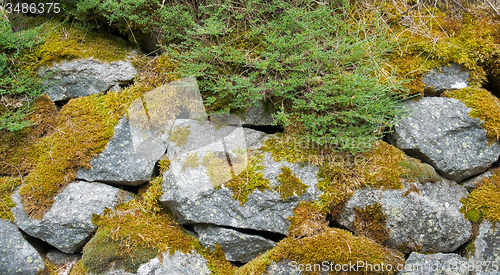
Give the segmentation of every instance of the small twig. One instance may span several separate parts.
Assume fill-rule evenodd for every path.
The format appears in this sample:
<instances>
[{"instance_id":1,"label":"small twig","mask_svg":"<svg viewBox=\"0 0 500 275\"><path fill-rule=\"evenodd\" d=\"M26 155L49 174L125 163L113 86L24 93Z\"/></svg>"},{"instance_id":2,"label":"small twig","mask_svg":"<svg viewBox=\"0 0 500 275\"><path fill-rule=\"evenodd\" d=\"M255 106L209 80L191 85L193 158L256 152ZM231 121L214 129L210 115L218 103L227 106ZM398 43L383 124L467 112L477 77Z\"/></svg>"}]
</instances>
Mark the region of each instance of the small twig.
<instances>
[{"instance_id":1,"label":"small twig","mask_svg":"<svg viewBox=\"0 0 500 275\"><path fill-rule=\"evenodd\" d=\"M127 26L129 29L133 37L136 44L138 44L138 43L133 33L127 20L125 17L123 17L127 24Z\"/></svg>"},{"instance_id":2,"label":"small twig","mask_svg":"<svg viewBox=\"0 0 500 275\"><path fill-rule=\"evenodd\" d=\"M9 165L15 168L18 172L21 179L22 184L24 185L23 177L20 171L17 166L13 165L14 164L7 163L2 161L3 164ZM11 191L13 191L14 187L14 183L11 188Z\"/></svg>"}]
</instances>

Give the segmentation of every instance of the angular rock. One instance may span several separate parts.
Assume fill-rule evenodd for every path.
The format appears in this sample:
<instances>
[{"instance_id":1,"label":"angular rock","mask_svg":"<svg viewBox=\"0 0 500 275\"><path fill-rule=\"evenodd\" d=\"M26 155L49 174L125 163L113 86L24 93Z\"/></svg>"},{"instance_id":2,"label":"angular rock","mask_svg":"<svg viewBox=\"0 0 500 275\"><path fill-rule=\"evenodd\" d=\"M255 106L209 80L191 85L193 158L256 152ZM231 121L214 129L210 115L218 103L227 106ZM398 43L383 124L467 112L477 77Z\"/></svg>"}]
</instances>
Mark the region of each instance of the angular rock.
<instances>
[{"instance_id":1,"label":"angular rock","mask_svg":"<svg viewBox=\"0 0 500 275\"><path fill-rule=\"evenodd\" d=\"M212 274L208 268L207 261L199 254L195 251L193 251L188 255L178 251L171 255L165 252L162 256L162 260L158 257L152 259L148 262L141 265L136 273L127 272L120 268L115 268L113 267L103 275L180 275L194 274L207 275Z\"/></svg>"},{"instance_id":2,"label":"angular rock","mask_svg":"<svg viewBox=\"0 0 500 275\"><path fill-rule=\"evenodd\" d=\"M471 262L480 263L486 263L486 261L491 261L491 265L487 268L486 264L483 264L481 269L476 269L476 275L495 275L500 273L500 232L498 223L494 224L486 220L481 223L479 230L479 235L476 237L472 251L470 251L468 257Z\"/></svg>"},{"instance_id":3,"label":"angular rock","mask_svg":"<svg viewBox=\"0 0 500 275\"><path fill-rule=\"evenodd\" d=\"M195 225L194 229L199 235L200 242L206 247L214 248L218 244L225 253L226 259L229 261L238 261L244 263L251 261L252 259L261 254L274 247L275 243L270 240L257 235L252 235L239 232L234 230L206 224L202 225Z\"/></svg>"},{"instance_id":4,"label":"angular rock","mask_svg":"<svg viewBox=\"0 0 500 275\"><path fill-rule=\"evenodd\" d=\"M462 186L468 190L469 191L471 191L476 188L476 184L480 182L482 180L490 177L493 175L493 171L489 170L481 174L466 181L462 183Z\"/></svg>"},{"instance_id":5,"label":"angular rock","mask_svg":"<svg viewBox=\"0 0 500 275\"><path fill-rule=\"evenodd\" d=\"M57 265L64 265L70 263L76 264L81 258L81 254L71 254L63 253L59 251L55 250L50 250L46 255L48 260Z\"/></svg>"},{"instance_id":6,"label":"angular rock","mask_svg":"<svg viewBox=\"0 0 500 275\"><path fill-rule=\"evenodd\" d=\"M129 200L133 198L131 194L114 187L102 183L82 182L77 181L69 184L65 189L55 196L53 205L44 215L41 220L29 218L25 212L18 192L13 193L12 198L16 205L11 211L14 216L15 224L26 233L34 237L42 240L52 245L61 251L67 253L72 253L81 248L96 229L96 227L91 220L92 214L102 214L106 208L111 208Z\"/></svg>"},{"instance_id":7,"label":"angular rock","mask_svg":"<svg viewBox=\"0 0 500 275\"><path fill-rule=\"evenodd\" d=\"M133 66L130 61L124 60L108 63L101 62L91 58L72 61L65 61L54 65L42 72L44 74L49 71L53 72L47 80L48 85L46 91L52 101L68 100L68 99L102 93L113 87L127 84L132 82L137 71Z\"/></svg>"},{"instance_id":8,"label":"angular rock","mask_svg":"<svg viewBox=\"0 0 500 275\"><path fill-rule=\"evenodd\" d=\"M263 126L272 125L273 121L274 121L272 116L268 111L267 113L262 102L258 101L255 103L246 110L244 114L244 118L242 122L243 125Z\"/></svg>"},{"instance_id":9,"label":"angular rock","mask_svg":"<svg viewBox=\"0 0 500 275\"><path fill-rule=\"evenodd\" d=\"M444 67L444 66L439 69L434 69L430 72L423 76L422 81L426 86L427 90L425 95L434 95L439 92L444 90L455 89L459 89L468 87L469 72L461 66L454 63L452 63L448 66Z\"/></svg>"},{"instance_id":10,"label":"angular rock","mask_svg":"<svg viewBox=\"0 0 500 275\"><path fill-rule=\"evenodd\" d=\"M413 101L404 102L404 108L409 110L409 115L395 124L394 131L389 137L389 141L409 155L416 157L428 163L444 176L458 182L471 176L481 173L491 166L498 158L500 154L500 142L489 145L486 132L482 126L483 122L478 118L473 118L468 115L471 109L467 107L457 99L436 97L424 97L417 102Z\"/></svg>"},{"instance_id":11,"label":"angular rock","mask_svg":"<svg viewBox=\"0 0 500 275\"><path fill-rule=\"evenodd\" d=\"M122 117L114 129L114 136L109 142L104 151L91 161L91 169L82 168L76 173L76 178L87 181L95 181L113 184L137 186L151 180L155 164L164 154L168 145L168 134L166 131L157 134L152 131L135 127L130 124L126 117Z\"/></svg>"},{"instance_id":12,"label":"angular rock","mask_svg":"<svg viewBox=\"0 0 500 275\"><path fill-rule=\"evenodd\" d=\"M407 252L418 250L420 252L452 252L467 241L472 233L471 223L459 211L462 205L459 201L462 197L467 197L468 193L463 187L453 182L443 180L437 183L431 183L421 184L417 182L413 183L404 183L405 188L398 190L382 190L367 188L356 190L348 202L337 220L342 225L354 231L356 230L355 221L356 214L354 208L364 208L368 205L381 204L382 212L386 217L386 227L389 235L384 244L390 248L401 249Z\"/></svg>"},{"instance_id":13,"label":"angular rock","mask_svg":"<svg viewBox=\"0 0 500 275\"><path fill-rule=\"evenodd\" d=\"M23 237L21 233L15 225L8 221L0 219L0 274L17 275L37 274L46 267L42 258L35 248L32 247Z\"/></svg>"},{"instance_id":14,"label":"angular rock","mask_svg":"<svg viewBox=\"0 0 500 275\"><path fill-rule=\"evenodd\" d=\"M445 253L428 254L428 255L415 252L412 252L406 261L402 271L397 275L436 275L440 274L447 275L466 275L470 274L468 268L468 260L456 254L443 254Z\"/></svg>"},{"instance_id":15,"label":"angular rock","mask_svg":"<svg viewBox=\"0 0 500 275\"><path fill-rule=\"evenodd\" d=\"M300 200L314 200L320 195L316 187L317 181L316 176L318 168L310 165L300 166L300 165L274 161L269 154L265 154L263 164L265 168L263 172L265 178L269 179L272 188L276 187L279 183L276 178L281 172L280 167L286 165L308 186L307 190L300 198L296 195L284 201L275 191L267 190L263 192L256 190L248 196L248 201L242 206L239 201L233 199L233 192L223 184L231 179L231 172L237 175L245 169L245 161L241 161L237 148L243 149L245 145L244 131L237 127L226 126L215 130L206 123L200 124L190 121L177 121L173 129L178 127L191 130L184 145L180 145L170 142L167 154L170 160L170 169L163 175L163 194L159 201L174 212L181 223L195 224L202 223L275 232L283 234L287 233L290 222L287 218L293 215L292 211L297 205ZM210 171L202 163L205 156L208 161L219 164ZM196 165L189 165L188 155L196 155L199 161Z\"/></svg>"}]
</instances>

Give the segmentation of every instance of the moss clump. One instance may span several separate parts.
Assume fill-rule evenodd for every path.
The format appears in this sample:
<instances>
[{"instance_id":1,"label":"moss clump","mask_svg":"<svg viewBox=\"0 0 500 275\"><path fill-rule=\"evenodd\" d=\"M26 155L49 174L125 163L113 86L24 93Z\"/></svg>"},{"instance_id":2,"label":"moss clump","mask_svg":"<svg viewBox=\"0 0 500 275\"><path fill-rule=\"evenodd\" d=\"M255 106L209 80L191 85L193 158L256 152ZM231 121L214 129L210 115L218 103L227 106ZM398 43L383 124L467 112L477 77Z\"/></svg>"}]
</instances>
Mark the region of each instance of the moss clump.
<instances>
[{"instance_id":1,"label":"moss clump","mask_svg":"<svg viewBox=\"0 0 500 275\"><path fill-rule=\"evenodd\" d=\"M401 161L400 165L402 168L402 173L401 177L409 181L417 181L421 183L432 182L438 182L440 179L433 167L427 164L423 164L420 160L410 157L408 157Z\"/></svg>"},{"instance_id":2,"label":"moss clump","mask_svg":"<svg viewBox=\"0 0 500 275\"><path fill-rule=\"evenodd\" d=\"M294 196L294 195L301 196L306 190L309 187L301 181L296 175L297 174L293 173L289 167L284 166L280 168L282 173L277 176L278 181L281 182L279 186L275 187L275 191L277 191L282 199L285 200Z\"/></svg>"},{"instance_id":3,"label":"moss clump","mask_svg":"<svg viewBox=\"0 0 500 275\"><path fill-rule=\"evenodd\" d=\"M373 265L383 263L390 264L394 267L399 266L401 267L404 262L404 256L396 251L391 250L363 237L356 237L346 230L329 228L325 231L310 237L298 238L286 238L278 243L276 247L243 266L235 273L239 275L250 274L262 274L267 266L274 262L279 262L284 260L295 261L300 264L304 264L304 274L320 274L312 269L316 263L316 271L321 271L317 269L324 261L339 265L352 263L360 261ZM369 270L365 272L360 269L360 273L377 273ZM307 270L307 265L311 266L311 270ZM387 272L389 275L393 272Z\"/></svg>"},{"instance_id":4,"label":"moss clump","mask_svg":"<svg viewBox=\"0 0 500 275\"><path fill-rule=\"evenodd\" d=\"M291 222L290 226L288 230L289 232L288 236L293 238L297 238L310 237L325 231L329 228L327 218L326 220L327 213L321 209L318 203L308 202L300 202L298 206L293 210L294 216L290 217L289 219Z\"/></svg>"},{"instance_id":5,"label":"moss clump","mask_svg":"<svg viewBox=\"0 0 500 275\"><path fill-rule=\"evenodd\" d=\"M472 191L467 198L462 198L460 202L464 205L460 208L461 213L465 214L467 218L474 222L480 222L483 218L488 220L493 223L500 222L500 169L496 169L491 177L485 178L475 185L478 187Z\"/></svg>"},{"instance_id":6,"label":"moss clump","mask_svg":"<svg viewBox=\"0 0 500 275\"><path fill-rule=\"evenodd\" d=\"M362 235L377 242L378 243L383 244L389 237L389 232L386 226L386 222L387 216L383 212L382 206L378 202L372 205L368 205L363 208L353 208L356 215L355 218L354 223L357 233Z\"/></svg>"},{"instance_id":7,"label":"moss clump","mask_svg":"<svg viewBox=\"0 0 500 275\"><path fill-rule=\"evenodd\" d=\"M162 174L168 170L170 169L170 161L166 154L160 158L159 162L160 174Z\"/></svg>"},{"instance_id":8,"label":"moss clump","mask_svg":"<svg viewBox=\"0 0 500 275\"><path fill-rule=\"evenodd\" d=\"M206 172L213 187L218 187L231 179L232 177L231 171L227 161L226 155L220 152L216 152L215 154L210 151L208 151L205 155L202 160L202 165L206 167L207 171Z\"/></svg>"},{"instance_id":9,"label":"moss clump","mask_svg":"<svg viewBox=\"0 0 500 275\"><path fill-rule=\"evenodd\" d=\"M491 142L500 141L500 100L485 89L479 88L468 88L459 90L447 91L444 95L455 98L460 100L468 107L473 109L468 113L472 117L476 117L484 121L484 127Z\"/></svg>"},{"instance_id":10,"label":"moss clump","mask_svg":"<svg viewBox=\"0 0 500 275\"><path fill-rule=\"evenodd\" d=\"M50 30L46 37L45 42L26 51L23 55L22 63L26 65L23 66L34 71L42 67L51 65L51 64L65 60L93 58L106 62L110 62L125 59L130 48L129 44L125 41L110 35L102 31L98 32L86 30L77 26L58 22L55 19L45 22L46 26L45 29ZM41 19L26 19L28 24L35 23Z\"/></svg>"},{"instance_id":11,"label":"moss clump","mask_svg":"<svg viewBox=\"0 0 500 275\"><path fill-rule=\"evenodd\" d=\"M193 154L188 154L183 164L182 165L181 172L185 171L188 168L193 169L199 166L200 166L200 160L197 154L195 153Z\"/></svg>"},{"instance_id":12,"label":"moss clump","mask_svg":"<svg viewBox=\"0 0 500 275\"><path fill-rule=\"evenodd\" d=\"M37 139L52 132L52 127L54 127L57 113L55 105L46 95L36 98L34 112L28 118L31 122L36 124L16 132L12 132L5 130L0 130L0 169L3 175L18 176L25 175L31 171L36 165L36 161L32 156L32 149Z\"/></svg>"},{"instance_id":13,"label":"moss clump","mask_svg":"<svg viewBox=\"0 0 500 275\"><path fill-rule=\"evenodd\" d=\"M247 201L248 197L253 191L257 189L261 192L264 192L264 190L271 190L269 180L265 178L263 173L264 167L262 163L264 155L260 154L254 154L250 153L247 164L244 170L239 174L235 176L229 181L225 184L233 193L233 199L237 200L243 205Z\"/></svg>"},{"instance_id":14,"label":"moss clump","mask_svg":"<svg viewBox=\"0 0 500 275\"><path fill-rule=\"evenodd\" d=\"M10 209L14 207L15 205L11 198L11 194L14 192L17 187L21 185L22 181L21 178L4 177L0 177L0 218L3 220L8 220L13 221L14 219Z\"/></svg>"},{"instance_id":15,"label":"moss clump","mask_svg":"<svg viewBox=\"0 0 500 275\"><path fill-rule=\"evenodd\" d=\"M185 146L187 143L189 134L192 132L189 130L190 126L183 128L179 126L177 126L177 128L173 131L171 133L169 140L176 143L177 146L185 147Z\"/></svg>"},{"instance_id":16,"label":"moss clump","mask_svg":"<svg viewBox=\"0 0 500 275\"><path fill-rule=\"evenodd\" d=\"M32 172L24 179L25 184L20 189L21 198L26 212L32 217L41 218L44 212L50 208L53 202L53 198L59 191L63 187L75 179L75 170L84 167L90 170L90 160L105 148L109 139L113 136L113 129L129 104L140 94L141 90L132 87L121 92L71 99L60 111L52 133L38 140L31 153L35 161L36 165Z\"/></svg>"}]
</instances>

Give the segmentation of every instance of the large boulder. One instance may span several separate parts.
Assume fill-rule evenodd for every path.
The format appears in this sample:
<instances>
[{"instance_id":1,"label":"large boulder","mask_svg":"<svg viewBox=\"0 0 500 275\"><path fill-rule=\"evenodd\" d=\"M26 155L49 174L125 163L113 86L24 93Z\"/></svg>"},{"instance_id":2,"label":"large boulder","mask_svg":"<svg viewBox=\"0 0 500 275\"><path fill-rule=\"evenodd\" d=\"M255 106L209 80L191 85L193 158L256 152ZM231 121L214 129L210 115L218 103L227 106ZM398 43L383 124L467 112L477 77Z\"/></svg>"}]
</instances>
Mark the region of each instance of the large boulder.
<instances>
[{"instance_id":1,"label":"large boulder","mask_svg":"<svg viewBox=\"0 0 500 275\"><path fill-rule=\"evenodd\" d=\"M132 82L137 72L129 60L124 60L107 63L101 62L90 58L71 61L63 61L48 68L41 74L45 74L51 72L46 82L47 84L46 92L52 101L68 100L68 99L102 93L112 88L118 89L120 85L124 85Z\"/></svg>"},{"instance_id":2,"label":"large boulder","mask_svg":"<svg viewBox=\"0 0 500 275\"><path fill-rule=\"evenodd\" d=\"M469 72L461 66L454 63L452 63L447 66L443 66L438 69L434 69L430 72L423 76L422 80L426 87L426 95L434 95L444 90L455 89L459 89L468 87Z\"/></svg>"},{"instance_id":3,"label":"large boulder","mask_svg":"<svg viewBox=\"0 0 500 275\"><path fill-rule=\"evenodd\" d=\"M138 269L136 273L132 273L124 271L123 268L112 266L109 271L102 275L166 275L164 274L173 275L180 275L193 274L207 275L211 274L207 264L207 260L195 251L187 254L178 251L171 255L167 253L162 254L162 255L152 259L148 262L141 265Z\"/></svg>"},{"instance_id":4,"label":"large boulder","mask_svg":"<svg viewBox=\"0 0 500 275\"><path fill-rule=\"evenodd\" d=\"M447 254L443 253L429 254L428 255L415 252L412 252L406 261L404 266L398 275L439 275L443 274L450 275L465 275L470 274L468 267L468 260L456 254L451 253Z\"/></svg>"},{"instance_id":5,"label":"large boulder","mask_svg":"<svg viewBox=\"0 0 500 275\"><path fill-rule=\"evenodd\" d=\"M128 185L135 186L147 182L151 179L156 162L164 155L168 145L168 132L165 131L158 134L149 130L132 126L126 117L123 117L114 128L114 136L109 142L104 151L91 161L91 169L82 168L76 173L76 178L87 181L94 181L120 185Z\"/></svg>"},{"instance_id":6,"label":"large boulder","mask_svg":"<svg viewBox=\"0 0 500 275\"><path fill-rule=\"evenodd\" d=\"M497 160L500 154L500 143L489 144L487 134L483 126L483 122L478 118L473 118L468 115L471 109L457 99L436 97L425 97L417 101L406 101L403 106L410 113L395 124L394 131L389 137L389 141L409 155L416 157L430 164L440 173L446 177L458 182L469 177L483 172Z\"/></svg>"},{"instance_id":7,"label":"large boulder","mask_svg":"<svg viewBox=\"0 0 500 275\"><path fill-rule=\"evenodd\" d=\"M473 245L471 247L474 249L468 249L469 253L468 258L473 263L480 264L475 266L476 275L495 275L500 273L500 232L498 223L494 224L486 220L480 224L479 233L475 240ZM485 265L490 262L489 266Z\"/></svg>"},{"instance_id":8,"label":"large boulder","mask_svg":"<svg viewBox=\"0 0 500 275\"><path fill-rule=\"evenodd\" d=\"M45 267L44 261L36 249L31 246L23 237L21 233L15 225L8 221L0 219L0 274L17 275L21 275L36 274L44 269Z\"/></svg>"},{"instance_id":9,"label":"large boulder","mask_svg":"<svg viewBox=\"0 0 500 275\"><path fill-rule=\"evenodd\" d=\"M19 193L17 191L11 196L16 205L11 211L14 216L14 221L17 226L29 235L42 240L52 245L61 251L67 253L72 253L80 249L91 236L97 227L91 222L92 214L103 214L105 208L111 208L127 201L133 198L131 194L114 187L102 183L82 182L77 181L69 184L65 189L55 196L53 205L44 215L41 220L28 217L24 210L21 202Z\"/></svg>"},{"instance_id":10,"label":"large boulder","mask_svg":"<svg viewBox=\"0 0 500 275\"><path fill-rule=\"evenodd\" d=\"M391 248L400 249L406 252L417 250L421 252L451 252L455 250L467 241L472 233L471 223L459 211L462 205L459 201L462 197L467 197L468 193L463 187L453 182L443 180L437 183L431 183L421 184L417 182L411 183L404 183L405 188L398 190L384 190L369 188L356 190L337 219L339 223L353 231L357 231L356 224L357 209L366 209L367 206L379 203L382 213L385 217L385 227L388 232L388 238L384 244Z\"/></svg>"},{"instance_id":11,"label":"large boulder","mask_svg":"<svg viewBox=\"0 0 500 275\"><path fill-rule=\"evenodd\" d=\"M202 223L275 232L286 235L290 222L287 218L293 215L292 211L301 200L315 200L320 195L316 187L317 182L316 175L319 168L309 165L302 166L285 162L277 162L272 159L271 155L266 153L263 158L263 178L268 179L272 190L267 189L262 192L257 189L248 195L248 200L243 204L233 198L233 192L224 184L232 179L232 175L238 175L246 169L245 165L248 160L244 151L247 145L258 143L258 140L248 140L248 136L241 127L226 126L217 129L206 122L200 124L195 121L176 121L173 129L179 133L184 131L183 139L176 138L177 142L170 142L167 154L170 160L170 168L163 176L163 194L159 201L174 212L181 223L193 224ZM281 172L281 166L288 166L308 187L302 196L295 195L285 200L274 190L279 184L277 177Z\"/></svg>"},{"instance_id":12,"label":"large boulder","mask_svg":"<svg viewBox=\"0 0 500 275\"><path fill-rule=\"evenodd\" d=\"M270 240L260 236L247 234L234 230L206 224L196 225L195 224L194 229L199 235L200 242L206 247L214 248L218 244L225 253L226 259L229 261L236 261L244 263L251 261L252 259L261 254L274 247L275 243Z\"/></svg>"}]
</instances>

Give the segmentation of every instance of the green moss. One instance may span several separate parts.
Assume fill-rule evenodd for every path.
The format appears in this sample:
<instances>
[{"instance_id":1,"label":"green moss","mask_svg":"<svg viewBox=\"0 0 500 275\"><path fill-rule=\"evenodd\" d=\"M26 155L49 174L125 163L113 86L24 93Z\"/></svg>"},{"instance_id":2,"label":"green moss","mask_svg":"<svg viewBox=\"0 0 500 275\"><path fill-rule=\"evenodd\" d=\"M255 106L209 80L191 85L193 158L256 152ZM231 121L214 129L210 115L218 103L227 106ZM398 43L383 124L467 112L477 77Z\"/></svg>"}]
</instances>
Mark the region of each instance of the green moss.
<instances>
[{"instance_id":1,"label":"green moss","mask_svg":"<svg viewBox=\"0 0 500 275\"><path fill-rule=\"evenodd\" d=\"M286 238L279 242L276 247L238 269L236 275L257 274L262 274L267 266L274 262L279 262L284 260L295 261L300 264L309 265L320 264L325 261L340 265L345 264L354 263L360 261L366 264L380 265L383 261L386 265L390 263L393 267L404 264L404 256L400 253L384 247L366 238L353 236L350 232L340 229L329 228L325 231L310 237L298 238ZM319 272L313 272L305 270L304 274L319 274ZM362 271L359 273L371 273ZM386 274L392 274L391 271Z\"/></svg>"},{"instance_id":2,"label":"green moss","mask_svg":"<svg viewBox=\"0 0 500 275\"><path fill-rule=\"evenodd\" d=\"M462 198L461 202L463 205L460 211L462 213L473 222L479 222L484 218L494 223L500 221L500 169L495 169L491 177L485 178L475 185L477 188L472 191L467 198Z\"/></svg>"},{"instance_id":3,"label":"green moss","mask_svg":"<svg viewBox=\"0 0 500 275\"><path fill-rule=\"evenodd\" d=\"M199 166L200 166L200 160L197 154L195 153L193 154L188 154L183 164L182 165L181 172L185 171L188 168L193 169Z\"/></svg>"},{"instance_id":4,"label":"green moss","mask_svg":"<svg viewBox=\"0 0 500 275\"><path fill-rule=\"evenodd\" d=\"M264 155L260 154L250 154L247 164L245 168L240 174L235 176L229 181L225 184L233 193L233 199L237 200L243 205L247 200L249 195L257 189L261 192L264 192L264 190L271 190L269 180L265 178L263 173L264 167L262 163ZM235 165L233 163L233 168Z\"/></svg>"},{"instance_id":5,"label":"green moss","mask_svg":"<svg viewBox=\"0 0 500 275\"><path fill-rule=\"evenodd\" d=\"M218 187L226 182L232 178L231 170L228 165L227 159L225 154L220 152L215 153L215 154L210 151L208 151L205 155L202 160L202 165L206 167L208 176L211 183L213 187Z\"/></svg>"},{"instance_id":6,"label":"green moss","mask_svg":"<svg viewBox=\"0 0 500 275\"><path fill-rule=\"evenodd\" d=\"M11 194L14 192L17 187L21 185L22 181L21 178L4 177L0 177L0 218L3 220L8 220L13 221L14 219L10 209L14 207L15 205L11 198Z\"/></svg>"},{"instance_id":7,"label":"green moss","mask_svg":"<svg viewBox=\"0 0 500 275\"><path fill-rule=\"evenodd\" d=\"M389 237L389 232L386 226L386 222L387 216L383 212L382 206L378 202L372 205L368 205L363 208L354 208L355 215L354 223L357 233L375 241L378 243L383 244Z\"/></svg>"},{"instance_id":8,"label":"green moss","mask_svg":"<svg viewBox=\"0 0 500 275\"><path fill-rule=\"evenodd\" d=\"M289 237L296 238L310 237L315 235L321 232L327 231L329 227L327 219L327 212L321 209L321 207L318 203L308 202L300 202L297 207L293 210L294 214L293 216L289 218L290 222L290 226L288 229L289 234L288 235Z\"/></svg>"},{"instance_id":9,"label":"green moss","mask_svg":"<svg viewBox=\"0 0 500 275\"><path fill-rule=\"evenodd\" d=\"M408 157L401 161L400 165L403 169L401 177L409 181L417 181L421 183L432 182L436 182L440 180L438 175L432 166L423 163L419 160L411 157Z\"/></svg>"},{"instance_id":10,"label":"green moss","mask_svg":"<svg viewBox=\"0 0 500 275\"><path fill-rule=\"evenodd\" d=\"M192 132L189 130L190 126L183 128L179 126L177 126L177 127L171 134L169 140L176 143L177 147L178 146L184 147L187 143L189 134Z\"/></svg>"},{"instance_id":11,"label":"green moss","mask_svg":"<svg viewBox=\"0 0 500 275\"><path fill-rule=\"evenodd\" d=\"M168 170L170 169L170 161L166 154L160 158L159 162L160 174L162 174Z\"/></svg>"},{"instance_id":12,"label":"green moss","mask_svg":"<svg viewBox=\"0 0 500 275\"><path fill-rule=\"evenodd\" d=\"M71 99L60 111L52 133L38 140L31 153L35 161L36 165L33 170L24 180L25 184L20 189L21 198L26 212L32 217L41 218L44 212L51 208L53 198L59 191L63 187L75 179L75 171L81 167L90 168L89 164L92 158L104 149L108 141L113 135L113 129L130 103L140 94L141 90L133 86L121 92L111 92L105 95L94 95L87 97Z\"/></svg>"},{"instance_id":13,"label":"green moss","mask_svg":"<svg viewBox=\"0 0 500 275\"><path fill-rule=\"evenodd\" d=\"M476 117L484 121L484 127L491 142L498 141L500 140L500 100L485 89L479 88L468 88L445 92L446 96L455 98L460 100L468 107L473 109L468 113L472 117Z\"/></svg>"},{"instance_id":14,"label":"green moss","mask_svg":"<svg viewBox=\"0 0 500 275\"><path fill-rule=\"evenodd\" d=\"M277 191L282 199L285 200L294 196L294 195L301 196L306 190L309 187L301 181L296 175L297 174L293 173L289 167L284 166L280 168L282 173L277 176L278 181L281 182L279 186L275 187L275 191Z\"/></svg>"},{"instance_id":15,"label":"green moss","mask_svg":"<svg viewBox=\"0 0 500 275\"><path fill-rule=\"evenodd\" d=\"M57 22L56 20L51 20L46 22L45 29L50 30L45 40L45 42L28 50L24 53L21 62L25 63L25 67L33 70L65 60L92 58L106 62L110 62L125 59L130 48L127 42L104 32L89 31L70 24Z\"/></svg>"}]
</instances>

